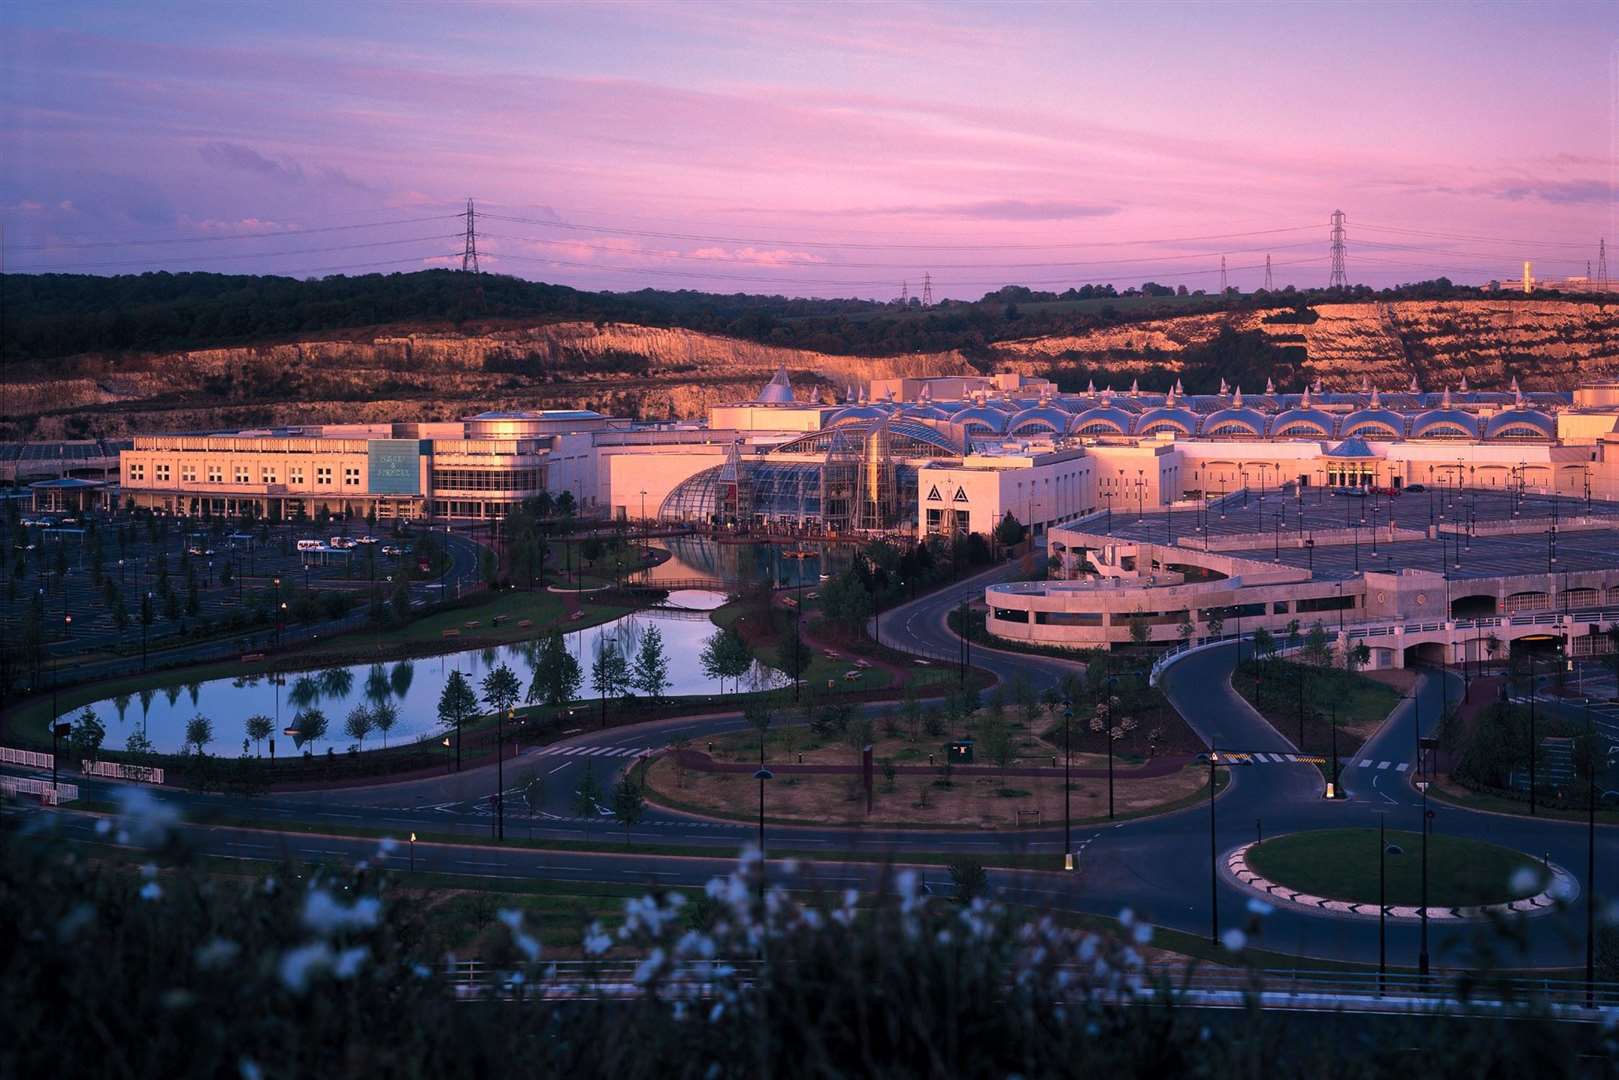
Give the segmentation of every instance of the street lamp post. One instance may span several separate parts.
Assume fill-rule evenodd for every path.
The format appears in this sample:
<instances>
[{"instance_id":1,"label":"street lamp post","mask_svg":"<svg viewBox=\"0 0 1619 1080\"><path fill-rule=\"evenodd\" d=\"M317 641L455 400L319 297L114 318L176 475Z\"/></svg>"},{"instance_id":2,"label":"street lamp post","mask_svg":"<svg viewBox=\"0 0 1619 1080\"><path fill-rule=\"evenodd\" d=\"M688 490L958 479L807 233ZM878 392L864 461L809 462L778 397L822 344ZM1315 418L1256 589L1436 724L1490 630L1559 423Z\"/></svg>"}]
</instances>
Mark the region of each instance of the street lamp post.
<instances>
[{"instance_id":1,"label":"street lamp post","mask_svg":"<svg viewBox=\"0 0 1619 1080\"><path fill-rule=\"evenodd\" d=\"M1537 694L1537 681L1536 656L1531 652L1528 657L1530 674L1529 686L1530 728L1529 766L1529 807L1532 816L1537 814L1536 789L1536 764L1537 752L1535 699Z\"/></svg>"},{"instance_id":2,"label":"street lamp post","mask_svg":"<svg viewBox=\"0 0 1619 1080\"><path fill-rule=\"evenodd\" d=\"M1586 907L1586 941L1585 964L1586 1002L1588 1008L1594 1007L1594 917L1596 902L1595 857L1595 816L1596 796L1595 777L1596 771L1594 731L1590 701L1585 703L1588 792Z\"/></svg>"},{"instance_id":3,"label":"street lamp post","mask_svg":"<svg viewBox=\"0 0 1619 1080\"><path fill-rule=\"evenodd\" d=\"M765 782L773 778L773 772L767 768L761 767L752 775L759 783L758 822L757 833L761 864L761 876L765 852Z\"/></svg>"},{"instance_id":4,"label":"street lamp post","mask_svg":"<svg viewBox=\"0 0 1619 1080\"><path fill-rule=\"evenodd\" d=\"M1425 977L1429 972L1428 901L1428 839L1432 814L1428 807L1428 790L1430 781L1423 779L1416 782L1422 794L1422 854L1421 877L1421 906L1420 910L1421 922L1419 964L1419 974Z\"/></svg>"},{"instance_id":5,"label":"street lamp post","mask_svg":"<svg viewBox=\"0 0 1619 1080\"><path fill-rule=\"evenodd\" d=\"M1219 943L1218 923L1218 883L1216 817L1215 809L1216 769L1220 763L1217 749L1211 745L1208 753L1209 767L1209 828L1210 850L1210 881L1211 943Z\"/></svg>"},{"instance_id":6,"label":"street lamp post","mask_svg":"<svg viewBox=\"0 0 1619 1080\"><path fill-rule=\"evenodd\" d=\"M1064 725L1064 799L1065 821L1064 870L1073 870L1075 862L1071 837L1071 743L1072 711L1071 703L1067 698L1062 702Z\"/></svg>"},{"instance_id":7,"label":"street lamp post","mask_svg":"<svg viewBox=\"0 0 1619 1080\"><path fill-rule=\"evenodd\" d=\"M414 873L414 849L417 837L415 832L411 831L409 839L409 870Z\"/></svg>"},{"instance_id":8,"label":"street lamp post","mask_svg":"<svg viewBox=\"0 0 1619 1080\"><path fill-rule=\"evenodd\" d=\"M504 795L503 772L504 753L503 746L503 720L512 717L514 710L508 709L503 712L497 712L497 789L495 798L497 811L497 839L504 840Z\"/></svg>"},{"instance_id":9,"label":"street lamp post","mask_svg":"<svg viewBox=\"0 0 1619 1080\"><path fill-rule=\"evenodd\" d=\"M1384 993L1386 978L1386 917L1387 913L1386 890L1386 815L1379 813L1379 994Z\"/></svg>"}]
</instances>

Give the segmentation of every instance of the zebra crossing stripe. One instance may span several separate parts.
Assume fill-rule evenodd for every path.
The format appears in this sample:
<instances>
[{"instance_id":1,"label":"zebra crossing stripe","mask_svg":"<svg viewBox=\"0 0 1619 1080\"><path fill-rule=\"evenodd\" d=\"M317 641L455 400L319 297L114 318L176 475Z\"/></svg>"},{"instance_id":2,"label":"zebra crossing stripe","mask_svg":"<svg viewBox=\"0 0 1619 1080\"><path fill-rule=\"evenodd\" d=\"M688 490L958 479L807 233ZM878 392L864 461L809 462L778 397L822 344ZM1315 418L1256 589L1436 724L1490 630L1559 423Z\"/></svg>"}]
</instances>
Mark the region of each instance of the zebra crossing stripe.
<instances>
[{"instance_id":1,"label":"zebra crossing stripe","mask_svg":"<svg viewBox=\"0 0 1619 1080\"><path fill-rule=\"evenodd\" d=\"M1358 765L1362 768L1366 768L1371 766L1375 763L1370 759L1361 759Z\"/></svg>"},{"instance_id":2,"label":"zebra crossing stripe","mask_svg":"<svg viewBox=\"0 0 1619 1080\"><path fill-rule=\"evenodd\" d=\"M1286 754L1285 756L1287 761L1292 763L1296 763L1298 759L1296 755L1292 754Z\"/></svg>"},{"instance_id":3,"label":"zebra crossing stripe","mask_svg":"<svg viewBox=\"0 0 1619 1080\"><path fill-rule=\"evenodd\" d=\"M1380 771L1383 770L1387 770L1392 763L1388 761L1384 761L1379 763L1377 767Z\"/></svg>"},{"instance_id":4,"label":"zebra crossing stripe","mask_svg":"<svg viewBox=\"0 0 1619 1080\"><path fill-rule=\"evenodd\" d=\"M1396 770L1400 772L1404 772L1408 770L1409 766L1408 763L1402 762L1396 765Z\"/></svg>"}]
</instances>

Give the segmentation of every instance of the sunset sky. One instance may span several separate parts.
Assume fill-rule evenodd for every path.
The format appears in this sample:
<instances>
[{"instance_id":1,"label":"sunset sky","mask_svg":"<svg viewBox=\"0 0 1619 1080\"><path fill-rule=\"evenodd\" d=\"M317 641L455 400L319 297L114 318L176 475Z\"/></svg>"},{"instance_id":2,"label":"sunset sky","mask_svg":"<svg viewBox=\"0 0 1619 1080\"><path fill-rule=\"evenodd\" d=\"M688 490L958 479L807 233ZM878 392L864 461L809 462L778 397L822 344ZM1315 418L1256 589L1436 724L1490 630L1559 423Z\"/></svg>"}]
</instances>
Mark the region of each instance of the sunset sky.
<instances>
[{"instance_id":1,"label":"sunset sky","mask_svg":"<svg viewBox=\"0 0 1619 1080\"><path fill-rule=\"evenodd\" d=\"M16 0L0 9L0 209L6 270L364 272L459 264L458 212L469 195L478 201L484 269L593 288L661 287L887 298L931 272L936 294L972 298L1008 282L1055 289L1096 281L1216 287L1222 253L1238 286L1257 287L1270 252L1278 284L1325 284L1329 212L1349 215L1351 280L1381 285L1447 274L1460 281L1516 276L1525 257L1545 276L1583 273L1601 235L1615 239L1619 89L1619 17L1613 4L723 4L323 3L105 4Z\"/></svg>"}]
</instances>

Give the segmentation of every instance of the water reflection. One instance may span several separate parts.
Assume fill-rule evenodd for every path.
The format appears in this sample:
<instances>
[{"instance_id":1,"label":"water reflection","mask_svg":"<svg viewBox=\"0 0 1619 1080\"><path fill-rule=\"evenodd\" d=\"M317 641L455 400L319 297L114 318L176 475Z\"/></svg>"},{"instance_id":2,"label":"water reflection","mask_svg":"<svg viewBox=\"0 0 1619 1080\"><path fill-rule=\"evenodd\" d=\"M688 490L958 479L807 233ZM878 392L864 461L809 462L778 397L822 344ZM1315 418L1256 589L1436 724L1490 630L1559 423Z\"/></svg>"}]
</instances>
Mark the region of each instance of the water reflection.
<instances>
[{"instance_id":1,"label":"water reflection","mask_svg":"<svg viewBox=\"0 0 1619 1080\"><path fill-rule=\"evenodd\" d=\"M735 589L754 581L768 581L779 587L816 584L825 575L835 575L847 569L858 547L852 544L809 541L786 543L741 542L727 543L705 536L678 536L648 540L648 546L670 552L668 561L647 569L644 580L652 582L700 579L717 580Z\"/></svg>"},{"instance_id":2,"label":"water reflection","mask_svg":"<svg viewBox=\"0 0 1619 1080\"><path fill-rule=\"evenodd\" d=\"M297 717L317 711L326 724L300 727L293 739L299 748L322 754L330 747L342 752L354 741L343 733L345 716L357 705L391 707L394 717L385 737L392 743L424 738L438 733L437 702L451 671L461 671L476 688L486 673L500 663L508 664L526 687L532 682L540 641L528 641L449 654L426 661L365 664L270 676L250 675L139 691L140 715L133 715L128 695L102 700L91 706L107 729L105 744L109 749L125 749L132 735L144 735L158 753L182 751L187 721L201 713L213 722L214 738L206 747L211 754L233 755L248 736L247 719L258 714L271 719L278 755L289 753L287 732ZM656 626L664 642L671 696L723 692L719 684L702 673L699 655L715 629L705 611L724 603L724 595L706 591L672 592L669 607L634 613L597 627L565 634L565 644L584 674L581 696L591 698L590 671L601 650L611 645L632 663L650 628ZM741 681L742 689L773 687L787 682L781 673L757 664ZM254 750L268 754L268 744Z\"/></svg>"}]
</instances>

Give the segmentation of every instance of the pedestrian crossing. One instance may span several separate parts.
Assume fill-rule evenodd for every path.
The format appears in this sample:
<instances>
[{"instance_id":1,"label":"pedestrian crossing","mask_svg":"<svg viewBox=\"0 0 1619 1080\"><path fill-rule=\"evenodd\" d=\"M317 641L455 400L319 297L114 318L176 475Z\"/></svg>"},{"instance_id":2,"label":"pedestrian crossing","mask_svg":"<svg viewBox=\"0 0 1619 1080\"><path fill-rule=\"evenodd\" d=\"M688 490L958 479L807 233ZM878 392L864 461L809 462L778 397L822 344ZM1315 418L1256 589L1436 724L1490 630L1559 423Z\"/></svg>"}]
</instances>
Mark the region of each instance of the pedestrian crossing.
<instances>
[{"instance_id":1,"label":"pedestrian crossing","mask_svg":"<svg viewBox=\"0 0 1619 1080\"><path fill-rule=\"evenodd\" d=\"M549 746L532 751L533 756L613 757L632 756L648 752L649 748L634 746L567 746L563 747Z\"/></svg>"},{"instance_id":2,"label":"pedestrian crossing","mask_svg":"<svg viewBox=\"0 0 1619 1080\"><path fill-rule=\"evenodd\" d=\"M1291 764L1295 763L1321 765L1327 763L1327 759L1316 755L1300 755L1288 753L1266 752L1249 752L1244 754L1228 754L1222 753L1222 757L1242 758L1257 764ZM1409 763L1370 758L1352 759L1345 759L1343 767L1347 769L1357 767L1376 771L1391 770L1402 773L1408 771L1410 767Z\"/></svg>"}]
</instances>

